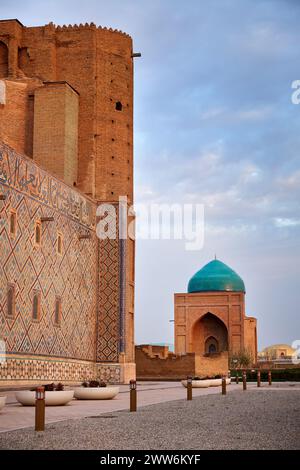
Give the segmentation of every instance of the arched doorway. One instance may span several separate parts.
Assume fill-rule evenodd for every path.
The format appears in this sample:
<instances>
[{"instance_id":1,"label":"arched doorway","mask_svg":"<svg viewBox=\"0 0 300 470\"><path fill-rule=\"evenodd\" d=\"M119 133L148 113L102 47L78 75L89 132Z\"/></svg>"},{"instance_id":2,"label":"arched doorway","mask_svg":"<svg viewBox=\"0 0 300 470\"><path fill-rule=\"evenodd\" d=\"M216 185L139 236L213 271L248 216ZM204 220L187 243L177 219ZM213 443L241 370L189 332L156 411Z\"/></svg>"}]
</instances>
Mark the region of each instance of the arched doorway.
<instances>
[{"instance_id":1,"label":"arched doorway","mask_svg":"<svg viewBox=\"0 0 300 470\"><path fill-rule=\"evenodd\" d=\"M0 42L0 78L4 78L8 76L8 49L6 45L6 44L1 41Z\"/></svg>"},{"instance_id":2,"label":"arched doorway","mask_svg":"<svg viewBox=\"0 0 300 470\"><path fill-rule=\"evenodd\" d=\"M218 353L219 351L219 344L216 338L212 336L211 336L205 340L205 353L207 354L211 354Z\"/></svg>"},{"instance_id":3,"label":"arched doorway","mask_svg":"<svg viewBox=\"0 0 300 470\"><path fill-rule=\"evenodd\" d=\"M192 352L203 355L206 354L214 354L219 353L223 351L228 351L228 332L226 327L224 323L215 315L209 312L208 312L195 323L193 328L192 335Z\"/></svg>"}]
</instances>

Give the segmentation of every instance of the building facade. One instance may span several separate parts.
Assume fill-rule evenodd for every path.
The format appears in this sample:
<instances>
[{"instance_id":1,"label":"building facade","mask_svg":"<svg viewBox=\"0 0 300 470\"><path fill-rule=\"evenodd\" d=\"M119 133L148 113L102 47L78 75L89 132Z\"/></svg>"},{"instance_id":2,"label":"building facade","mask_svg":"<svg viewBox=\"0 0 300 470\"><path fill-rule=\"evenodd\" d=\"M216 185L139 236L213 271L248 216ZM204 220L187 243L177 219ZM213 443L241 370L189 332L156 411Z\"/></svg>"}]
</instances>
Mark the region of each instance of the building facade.
<instances>
[{"instance_id":1,"label":"building facade","mask_svg":"<svg viewBox=\"0 0 300 470\"><path fill-rule=\"evenodd\" d=\"M175 348L174 352L170 352L168 346L144 345L136 346L136 357L137 375L140 380L145 379L175 380L183 379L187 376L211 376L228 373L231 358L238 357L240 353L247 353L253 366L257 361L257 318L245 316L245 286L241 277L229 267L220 261L215 259L198 271L189 281L187 292L174 294L174 332Z\"/></svg>"},{"instance_id":2,"label":"building facade","mask_svg":"<svg viewBox=\"0 0 300 470\"><path fill-rule=\"evenodd\" d=\"M5 360L0 363L0 386L20 385L50 381L79 382L86 379L98 378L112 382L127 382L135 376L134 329L134 240L120 239L118 233L120 215L119 196L125 198L125 209L133 203L133 59L132 40L127 34L99 27L92 24L57 27L51 23L41 27L25 27L17 20L2 20L0 25L0 339L6 349ZM115 213L115 238L100 239L95 232L100 219L97 208L108 203Z\"/></svg>"},{"instance_id":3,"label":"building facade","mask_svg":"<svg viewBox=\"0 0 300 470\"><path fill-rule=\"evenodd\" d=\"M244 351L248 352L255 364L257 360L257 325L256 318L245 316L245 284L238 274L225 264L215 259L198 271L189 281L187 293L175 294L174 302L175 306L175 354L196 353L207 365L207 360L215 361L224 357L234 356Z\"/></svg>"}]
</instances>

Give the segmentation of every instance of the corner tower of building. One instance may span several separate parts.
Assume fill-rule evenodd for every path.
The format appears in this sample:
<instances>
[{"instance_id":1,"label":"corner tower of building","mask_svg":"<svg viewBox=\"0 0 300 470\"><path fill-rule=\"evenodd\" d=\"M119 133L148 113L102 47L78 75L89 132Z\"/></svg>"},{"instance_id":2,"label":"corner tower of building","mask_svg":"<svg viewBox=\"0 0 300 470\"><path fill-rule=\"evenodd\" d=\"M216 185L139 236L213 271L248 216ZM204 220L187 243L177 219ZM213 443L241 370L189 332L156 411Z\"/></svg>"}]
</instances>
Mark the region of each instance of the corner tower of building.
<instances>
[{"instance_id":1,"label":"corner tower of building","mask_svg":"<svg viewBox=\"0 0 300 470\"><path fill-rule=\"evenodd\" d=\"M98 200L118 201L120 195L128 197L129 202L133 202L133 62L132 39L125 33L91 24L57 27L52 23L39 27L25 27L17 20L1 20L0 25L0 78L28 85L20 106L36 112L35 119L32 112L27 115L26 122L16 122L16 126L23 127L24 138L18 149L31 157L40 159L39 163L48 169L49 161L52 161L50 170L63 178L65 173L72 177L73 184L79 187L82 191ZM72 170L61 173L62 167L58 157L53 163L53 146L57 136L55 127L56 117L58 122L65 118L67 127L62 130L56 145L61 141L61 151ZM39 139L41 126L51 129L47 139ZM65 82L71 87L68 91L57 85ZM14 147L13 131L10 139L5 142ZM35 91L48 85L47 92ZM78 106L75 97L69 91L74 90L78 97ZM42 105L42 96L45 102L46 113ZM50 88L49 84L54 82L56 86ZM62 108L57 102L64 102ZM32 141L32 146L25 144ZM76 145L78 139L78 151Z\"/></svg>"}]
</instances>

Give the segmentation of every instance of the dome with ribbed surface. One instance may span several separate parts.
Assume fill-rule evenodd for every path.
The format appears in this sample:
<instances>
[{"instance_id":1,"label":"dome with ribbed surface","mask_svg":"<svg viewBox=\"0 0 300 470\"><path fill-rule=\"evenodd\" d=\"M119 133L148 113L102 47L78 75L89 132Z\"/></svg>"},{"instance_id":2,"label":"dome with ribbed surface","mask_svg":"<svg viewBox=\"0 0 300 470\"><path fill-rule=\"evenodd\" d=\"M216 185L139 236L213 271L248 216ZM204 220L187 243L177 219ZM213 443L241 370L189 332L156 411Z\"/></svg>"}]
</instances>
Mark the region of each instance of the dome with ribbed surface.
<instances>
[{"instance_id":1,"label":"dome with ribbed surface","mask_svg":"<svg viewBox=\"0 0 300 470\"><path fill-rule=\"evenodd\" d=\"M188 284L188 293L203 292L218 291L241 292L245 292L245 286L243 280L237 273L224 263L216 259L207 264L195 274L190 280Z\"/></svg>"}]
</instances>

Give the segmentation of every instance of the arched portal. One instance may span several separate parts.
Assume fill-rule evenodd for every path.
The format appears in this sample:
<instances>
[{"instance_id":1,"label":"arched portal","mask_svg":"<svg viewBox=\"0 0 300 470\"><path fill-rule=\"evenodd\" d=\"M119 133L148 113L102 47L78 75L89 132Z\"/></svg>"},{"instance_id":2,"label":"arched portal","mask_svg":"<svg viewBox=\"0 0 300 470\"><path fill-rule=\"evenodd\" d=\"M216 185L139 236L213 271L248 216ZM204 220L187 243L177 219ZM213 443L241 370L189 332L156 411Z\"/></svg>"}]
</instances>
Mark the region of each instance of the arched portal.
<instances>
[{"instance_id":1,"label":"arched portal","mask_svg":"<svg viewBox=\"0 0 300 470\"><path fill-rule=\"evenodd\" d=\"M224 323L216 316L212 313L208 312L195 323L193 328L192 337L192 351L198 354L204 355L205 354L214 354L219 353L223 351L228 351L228 332L226 327Z\"/></svg>"},{"instance_id":2,"label":"arched portal","mask_svg":"<svg viewBox=\"0 0 300 470\"><path fill-rule=\"evenodd\" d=\"M216 338L212 336L211 336L205 340L205 353L207 354L211 354L218 353L219 351L219 344Z\"/></svg>"},{"instance_id":3,"label":"arched portal","mask_svg":"<svg viewBox=\"0 0 300 470\"><path fill-rule=\"evenodd\" d=\"M6 44L1 41L0 42L0 78L4 78L8 76L8 49L6 45Z\"/></svg>"}]
</instances>

